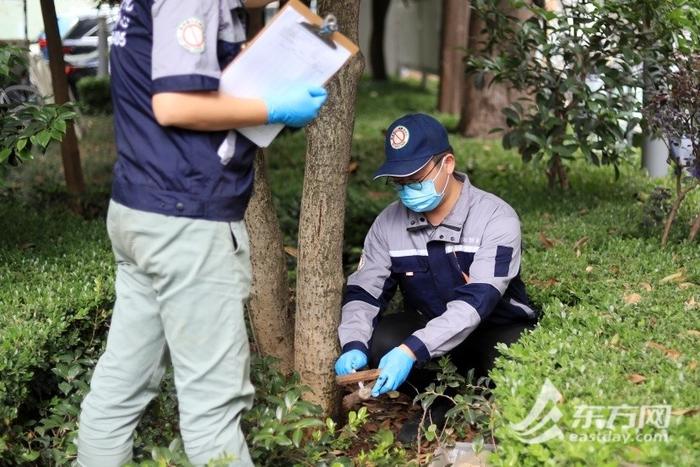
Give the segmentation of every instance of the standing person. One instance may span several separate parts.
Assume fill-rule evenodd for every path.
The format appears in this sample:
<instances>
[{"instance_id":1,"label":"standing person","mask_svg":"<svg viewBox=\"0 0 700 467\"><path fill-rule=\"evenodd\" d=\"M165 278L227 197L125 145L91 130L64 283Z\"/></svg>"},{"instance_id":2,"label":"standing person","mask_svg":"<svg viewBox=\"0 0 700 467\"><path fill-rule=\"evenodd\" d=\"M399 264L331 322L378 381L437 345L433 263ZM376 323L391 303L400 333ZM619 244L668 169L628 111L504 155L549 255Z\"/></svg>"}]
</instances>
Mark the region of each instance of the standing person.
<instances>
[{"instance_id":1,"label":"standing person","mask_svg":"<svg viewBox=\"0 0 700 467\"><path fill-rule=\"evenodd\" d=\"M385 142L385 161L375 174L375 178L387 177L401 200L390 204L376 219L367 235L357 271L348 278L339 333L342 352L335 366L337 374L344 375L368 365L382 370L371 394L375 397L395 389L415 396L412 386L421 391L435 378L436 374L419 368L429 360L448 353L462 374L473 368L478 376L486 376L498 354L496 343L512 344L526 330L534 327L538 314L531 306L523 283L520 278L521 234L518 216L505 201L471 185L466 175L455 171L455 157L445 129L436 119L424 114L412 114L400 118L389 127ZM403 442L415 441L419 424L418 416L405 423L397 438ZM404 298L404 311L387 315L383 313L398 287ZM449 406L435 402L431 415L433 423L440 425Z\"/></svg>"},{"instance_id":2,"label":"standing person","mask_svg":"<svg viewBox=\"0 0 700 467\"><path fill-rule=\"evenodd\" d=\"M167 362L172 361L179 405L181 433L190 462L199 465L226 454L235 457L233 465L253 465L240 426L241 414L252 405L254 390L249 380L249 347L243 314L251 280L248 239L243 217L252 189L255 145L238 133L226 138L234 154L220 157L217 152L230 129L276 122L301 128L316 116L326 97L325 89L300 85L283 95L270 95L260 99L241 99L220 94L218 88L221 70L238 52L245 37L244 28L235 9L243 7L239 0L123 0L113 35L111 55L111 79L118 158L115 169L107 226L117 263L116 298L106 349L96 365L90 391L82 404L78 440L78 464L85 467L117 467L131 460L134 430L147 404L155 396ZM261 6L268 2L248 0L247 6Z\"/></svg>"}]
</instances>

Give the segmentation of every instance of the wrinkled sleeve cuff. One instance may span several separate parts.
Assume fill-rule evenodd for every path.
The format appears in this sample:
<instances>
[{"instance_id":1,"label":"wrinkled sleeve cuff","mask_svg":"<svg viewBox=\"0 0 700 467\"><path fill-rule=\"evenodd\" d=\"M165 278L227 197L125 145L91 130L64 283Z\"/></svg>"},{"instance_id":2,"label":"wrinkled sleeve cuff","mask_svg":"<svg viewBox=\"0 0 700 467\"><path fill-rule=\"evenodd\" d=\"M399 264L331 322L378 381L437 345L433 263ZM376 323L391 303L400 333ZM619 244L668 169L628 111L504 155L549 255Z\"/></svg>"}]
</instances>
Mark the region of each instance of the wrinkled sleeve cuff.
<instances>
[{"instance_id":1,"label":"wrinkled sleeve cuff","mask_svg":"<svg viewBox=\"0 0 700 467\"><path fill-rule=\"evenodd\" d=\"M421 339L415 336L416 335L411 335L404 340L403 343L405 345L413 352L417 359L417 363L422 363L427 362L430 358L430 354L427 348Z\"/></svg>"},{"instance_id":2,"label":"wrinkled sleeve cuff","mask_svg":"<svg viewBox=\"0 0 700 467\"><path fill-rule=\"evenodd\" d=\"M364 342L358 341L351 341L342 346L342 351L343 353L347 352L351 350L359 350L363 352L369 359L369 352L368 348Z\"/></svg>"}]
</instances>

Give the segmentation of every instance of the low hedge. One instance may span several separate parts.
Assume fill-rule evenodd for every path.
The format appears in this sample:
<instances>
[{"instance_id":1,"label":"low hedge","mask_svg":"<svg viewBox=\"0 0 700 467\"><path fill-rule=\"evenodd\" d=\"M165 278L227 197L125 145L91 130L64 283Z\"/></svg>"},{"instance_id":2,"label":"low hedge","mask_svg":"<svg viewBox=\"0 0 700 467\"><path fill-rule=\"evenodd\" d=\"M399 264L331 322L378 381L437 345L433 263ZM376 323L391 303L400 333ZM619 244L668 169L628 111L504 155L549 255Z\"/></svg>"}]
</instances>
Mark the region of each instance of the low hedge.
<instances>
[{"instance_id":1,"label":"low hedge","mask_svg":"<svg viewBox=\"0 0 700 467\"><path fill-rule=\"evenodd\" d=\"M77 89L80 102L86 113L91 115L102 114L112 114L112 105L110 85L110 81L109 77L100 77L88 76L80 79L77 83Z\"/></svg>"},{"instance_id":2,"label":"low hedge","mask_svg":"<svg viewBox=\"0 0 700 467\"><path fill-rule=\"evenodd\" d=\"M96 311L109 308L113 298L113 259L102 220L86 221L63 210L52 209L39 211L4 198L0 204L0 283L4 284L0 290L0 424L0 458L7 458L3 451L13 449L10 438L13 426L17 419L26 420L36 416L37 402L56 393L55 381L50 371L53 367L53 357L69 351L97 325L104 329L105 314ZM99 317L103 322L95 323Z\"/></svg>"}]
</instances>

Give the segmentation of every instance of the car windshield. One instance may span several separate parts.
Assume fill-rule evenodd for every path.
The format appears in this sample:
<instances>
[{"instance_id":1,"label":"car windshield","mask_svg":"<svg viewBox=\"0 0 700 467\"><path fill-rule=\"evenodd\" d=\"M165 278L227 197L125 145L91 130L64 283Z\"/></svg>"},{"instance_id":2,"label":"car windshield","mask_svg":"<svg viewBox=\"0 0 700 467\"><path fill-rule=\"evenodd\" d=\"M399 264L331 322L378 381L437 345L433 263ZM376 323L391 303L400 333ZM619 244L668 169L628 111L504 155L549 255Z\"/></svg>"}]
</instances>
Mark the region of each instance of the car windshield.
<instances>
[{"instance_id":1,"label":"car windshield","mask_svg":"<svg viewBox=\"0 0 700 467\"><path fill-rule=\"evenodd\" d=\"M67 39L78 39L84 36L92 30L96 28L99 20L95 17L96 18L83 18L79 20L75 26L65 37Z\"/></svg>"}]
</instances>

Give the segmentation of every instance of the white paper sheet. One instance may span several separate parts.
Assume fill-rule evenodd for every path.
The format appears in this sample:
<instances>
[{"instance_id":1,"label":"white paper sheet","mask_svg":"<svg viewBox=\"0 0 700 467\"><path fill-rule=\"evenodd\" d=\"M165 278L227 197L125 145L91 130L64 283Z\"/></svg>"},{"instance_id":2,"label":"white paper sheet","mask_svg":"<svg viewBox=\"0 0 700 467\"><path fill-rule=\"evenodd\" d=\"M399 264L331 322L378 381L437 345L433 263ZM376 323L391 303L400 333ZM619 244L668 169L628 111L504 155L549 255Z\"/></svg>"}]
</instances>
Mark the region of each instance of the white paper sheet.
<instances>
[{"instance_id":1,"label":"white paper sheet","mask_svg":"<svg viewBox=\"0 0 700 467\"><path fill-rule=\"evenodd\" d=\"M283 9L264 32L223 71L220 81L220 91L241 98L263 98L272 93L283 93L296 84L322 85L335 74L350 57L352 52L340 45L333 49L300 24L307 19L292 7ZM267 147L281 130L283 125L276 124L242 128L236 130L261 147ZM234 149L227 138L218 150L224 164L233 156Z\"/></svg>"}]
</instances>

